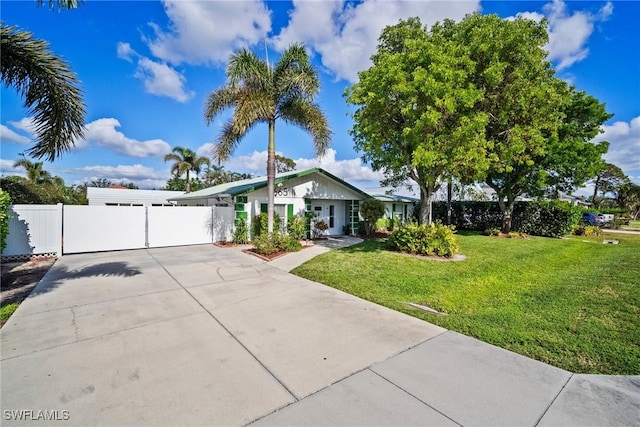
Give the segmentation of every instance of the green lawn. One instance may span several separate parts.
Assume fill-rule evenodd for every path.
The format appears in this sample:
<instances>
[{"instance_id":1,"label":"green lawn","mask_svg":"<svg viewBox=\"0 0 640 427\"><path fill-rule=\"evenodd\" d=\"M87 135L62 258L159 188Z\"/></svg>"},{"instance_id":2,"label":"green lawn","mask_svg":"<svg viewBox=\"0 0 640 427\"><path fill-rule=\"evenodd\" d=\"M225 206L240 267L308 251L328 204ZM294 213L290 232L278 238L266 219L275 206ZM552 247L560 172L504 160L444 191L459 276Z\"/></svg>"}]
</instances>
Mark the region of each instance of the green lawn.
<instances>
[{"instance_id":1,"label":"green lawn","mask_svg":"<svg viewBox=\"0 0 640 427\"><path fill-rule=\"evenodd\" d=\"M554 239L533 237L528 239L504 239L473 234L458 234L461 251L468 259L457 262L444 262L424 259L386 251L382 240L370 240L352 247L332 251L317 257L294 270L294 274L322 283L442 326L550 364L578 373L623 374L640 375L640 235L609 234L603 238L620 240L618 245L602 245L603 237L589 238ZM406 306L405 301L427 305L449 316L438 316Z\"/></svg>"}]
</instances>

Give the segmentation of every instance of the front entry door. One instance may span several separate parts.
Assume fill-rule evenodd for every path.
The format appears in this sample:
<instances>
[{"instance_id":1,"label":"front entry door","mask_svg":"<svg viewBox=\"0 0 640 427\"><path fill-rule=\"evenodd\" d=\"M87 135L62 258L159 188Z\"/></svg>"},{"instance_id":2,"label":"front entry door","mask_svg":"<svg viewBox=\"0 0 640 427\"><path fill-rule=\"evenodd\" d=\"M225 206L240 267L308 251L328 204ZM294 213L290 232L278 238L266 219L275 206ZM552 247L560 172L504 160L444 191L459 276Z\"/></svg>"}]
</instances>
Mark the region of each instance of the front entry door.
<instances>
[{"instance_id":1,"label":"front entry door","mask_svg":"<svg viewBox=\"0 0 640 427\"><path fill-rule=\"evenodd\" d=\"M336 204L328 202L330 203L316 203L312 204L312 209L314 216L311 226L313 231L315 223L319 221L323 221L329 228L321 234L326 235L334 235L341 234L341 230L340 230L336 215Z\"/></svg>"}]
</instances>

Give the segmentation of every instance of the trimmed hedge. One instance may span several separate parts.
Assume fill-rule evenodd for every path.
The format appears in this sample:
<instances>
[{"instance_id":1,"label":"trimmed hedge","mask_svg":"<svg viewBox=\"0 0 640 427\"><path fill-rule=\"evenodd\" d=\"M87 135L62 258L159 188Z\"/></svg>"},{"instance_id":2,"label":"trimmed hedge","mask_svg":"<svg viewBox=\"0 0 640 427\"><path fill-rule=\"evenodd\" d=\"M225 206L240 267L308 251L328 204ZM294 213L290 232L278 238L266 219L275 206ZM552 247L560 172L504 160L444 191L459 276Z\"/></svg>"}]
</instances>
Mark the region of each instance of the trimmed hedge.
<instances>
[{"instance_id":1,"label":"trimmed hedge","mask_svg":"<svg viewBox=\"0 0 640 427\"><path fill-rule=\"evenodd\" d=\"M512 230L530 235L549 237L561 237L570 233L579 222L582 214L582 209L567 202L559 201L527 201L525 202L516 202L512 216ZM451 224L460 230L466 230L483 231L502 227L502 213L497 202L485 201L453 201L452 205ZM433 202L433 219L447 222L447 202Z\"/></svg>"},{"instance_id":2,"label":"trimmed hedge","mask_svg":"<svg viewBox=\"0 0 640 427\"><path fill-rule=\"evenodd\" d=\"M387 241L387 246L391 249L397 251L432 256L439 256L450 257L456 254L459 250L459 246L454 234L454 227L444 225L438 221L427 225L420 225L412 223L401 227L390 234Z\"/></svg>"}]
</instances>

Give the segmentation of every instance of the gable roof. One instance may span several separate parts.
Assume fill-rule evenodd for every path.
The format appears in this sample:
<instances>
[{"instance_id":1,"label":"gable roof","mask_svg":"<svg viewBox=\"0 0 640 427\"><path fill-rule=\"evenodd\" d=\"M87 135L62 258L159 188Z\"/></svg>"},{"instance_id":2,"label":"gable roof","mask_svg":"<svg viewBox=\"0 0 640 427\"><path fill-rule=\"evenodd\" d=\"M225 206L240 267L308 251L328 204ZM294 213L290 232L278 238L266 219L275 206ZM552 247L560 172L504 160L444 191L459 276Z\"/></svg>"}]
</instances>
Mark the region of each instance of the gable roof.
<instances>
[{"instance_id":1,"label":"gable roof","mask_svg":"<svg viewBox=\"0 0 640 427\"><path fill-rule=\"evenodd\" d=\"M267 186L267 176L258 177L222 184L167 199L173 201L178 201L198 199L205 199L215 197L229 197L243 195L250 193ZM356 187L320 168L310 168L303 170L297 170L276 174L275 184L284 183L292 179L319 173L361 195L366 199L372 197Z\"/></svg>"}]
</instances>

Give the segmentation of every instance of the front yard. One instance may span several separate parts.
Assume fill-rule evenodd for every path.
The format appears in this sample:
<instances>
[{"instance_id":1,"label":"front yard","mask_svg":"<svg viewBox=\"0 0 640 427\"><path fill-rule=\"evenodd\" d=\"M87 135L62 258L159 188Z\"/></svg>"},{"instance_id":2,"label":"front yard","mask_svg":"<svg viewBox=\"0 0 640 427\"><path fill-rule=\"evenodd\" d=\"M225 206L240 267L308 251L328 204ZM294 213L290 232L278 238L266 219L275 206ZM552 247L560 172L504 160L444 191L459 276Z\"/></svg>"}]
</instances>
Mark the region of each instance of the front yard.
<instances>
[{"instance_id":1,"label":"front yard","mask_svg":"<svg viewBox=\"0 0 640 427\"><path fill-rule=\"evenodd\" d=\"M595 238L575 237L568 239L556 239L533 237L526 239L503 239L468 233L458 235L464 261L442 262L386 251L383 239L369 240L355 246L329 252L313 259L293 271L297 275L325 284L438 325L573 372L584 373L640 375L640 235L611 234ZM439 316L411 307L405 303L415 303L428 306L448 316ZM604 245L603 239L619 240L619 245Z\"/></svg>"}]
</instances>

